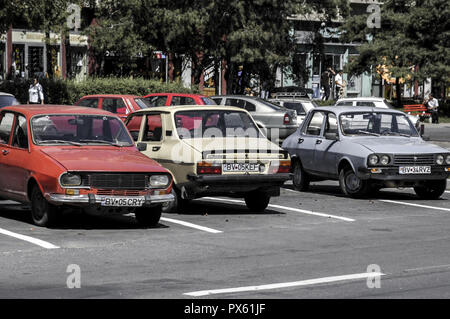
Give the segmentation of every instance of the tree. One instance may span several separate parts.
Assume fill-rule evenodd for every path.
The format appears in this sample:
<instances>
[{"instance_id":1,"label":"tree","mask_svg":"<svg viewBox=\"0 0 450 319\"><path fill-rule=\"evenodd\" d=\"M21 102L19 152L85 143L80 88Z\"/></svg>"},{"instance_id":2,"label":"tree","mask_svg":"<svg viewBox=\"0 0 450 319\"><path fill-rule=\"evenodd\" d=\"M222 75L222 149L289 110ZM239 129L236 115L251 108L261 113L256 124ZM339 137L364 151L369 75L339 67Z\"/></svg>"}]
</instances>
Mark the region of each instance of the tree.
<instances>
[{"instance_id":1,"label":"tree","mask_svg":"<svg viewBox=\"0 0 450 319\"><path fill-rule=\"evenodd\" d=\"M366 16L357 16L349 17L343 27L346 41L360 42L362 45L358 48L360 55L347 65L348 73L357 74L373 71L378 65L385 65L396 79L397 97L397 104L401 107L400 78L414 78L421 80L429 77L448 84L450 80L450 56L449 52L450 34L450 9L446 0L389 0L384 2L381 8L381 23L380 28L369 28Z\"/></svg>"}]
</instances>

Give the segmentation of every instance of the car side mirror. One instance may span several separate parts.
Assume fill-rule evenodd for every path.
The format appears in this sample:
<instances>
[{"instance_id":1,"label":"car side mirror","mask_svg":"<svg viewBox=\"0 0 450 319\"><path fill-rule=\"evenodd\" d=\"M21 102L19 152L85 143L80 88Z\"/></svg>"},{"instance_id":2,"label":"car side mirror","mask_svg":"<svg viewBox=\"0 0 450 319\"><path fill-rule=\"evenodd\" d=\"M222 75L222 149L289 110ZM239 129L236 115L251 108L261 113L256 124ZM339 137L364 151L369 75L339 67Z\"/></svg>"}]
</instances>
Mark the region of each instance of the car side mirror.
<instances>
[{"instance_id":1,"label":"car side mirror","mask_svg":"<svg viewBox=\"0 0 450 319\"><path fill-rule=\"evenodd\" d=\"M325 133L325 138L329 140L333 140L337 141L339 138L338 133L328 132L329 133Z\"/></svg>"},{"instance_id":2,"label":"car side mirror","mask_svg":"<svg viewBox=\"0 0 450 319\"><path fill-rule=\"evenodd\" d=\"M147 149L147 144L145 143L137 143L137 147L140 152L146 151Z\"/></svg>"}]
</instances>

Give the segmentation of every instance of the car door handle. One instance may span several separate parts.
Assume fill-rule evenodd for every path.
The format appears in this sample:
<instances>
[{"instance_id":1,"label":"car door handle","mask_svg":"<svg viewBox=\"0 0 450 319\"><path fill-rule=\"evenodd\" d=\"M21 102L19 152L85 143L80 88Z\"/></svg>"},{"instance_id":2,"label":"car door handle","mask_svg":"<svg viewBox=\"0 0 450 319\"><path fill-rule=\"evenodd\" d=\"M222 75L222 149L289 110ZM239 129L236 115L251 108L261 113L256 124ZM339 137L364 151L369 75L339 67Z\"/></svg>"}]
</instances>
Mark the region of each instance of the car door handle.
<instances>
[{"instance_id":1,"label":"car door handle","mask_svg":"<svg viewBox=\"0 0 450 319\"><path fill-rule=\"evenodd\" d=\"M152 151L158 151L160 148L160 146L154 146L153 148L152 146Z\"/></svg>"},{"instance_id":2,"label":"car door handle","mask_svg":"<svg viewBox=\"0 0 450 319\"><path fill-rule=\"evenodd\" d=\"M300 138L299 137L298 142L300 144L304 142L304 139Z\"/></svg>"},{"instance_id":3,"label":"car door handle","mask_svg":"<svg viewBox=\"0 0 450 319\"><path fill-rule=\"evenodd\" d=\"M321 144L322 142L322 140L318 139L317 141L316 139L316 144Z\"/></svg>"},{"instance_id":4,"label":"car door handle","mask_svg":"<svg viewBox=\"0 0 450 319\"><path fill-rule=\"evenodd\" d=\"M2 150L2 154L4 155L8 155L9 153L9 151L7 150Z\"/></svg>"}]
</instances>

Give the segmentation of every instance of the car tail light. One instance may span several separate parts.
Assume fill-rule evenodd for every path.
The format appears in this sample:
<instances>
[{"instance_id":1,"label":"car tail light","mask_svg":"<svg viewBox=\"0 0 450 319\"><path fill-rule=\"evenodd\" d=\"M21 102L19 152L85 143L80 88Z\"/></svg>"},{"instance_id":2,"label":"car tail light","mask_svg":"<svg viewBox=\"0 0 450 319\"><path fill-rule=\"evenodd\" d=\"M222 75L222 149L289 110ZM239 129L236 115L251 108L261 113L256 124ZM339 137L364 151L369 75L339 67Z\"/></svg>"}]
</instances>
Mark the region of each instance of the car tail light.
<instances>
[{"instance_id":1,"label":"car tail light","mask_svg":"<svg viewBox=\"0 0 450 319\"><path fill-rule=\"evenodd\" d=\"M269 173L273 174L280 173L290 173L291 161L289 160L286 160L277 162L271 164L269 171Z\"/></svg>"},{"instance_id":2,"label":"car tail light","mask_svg":"<svg viewBox=\"0 0 450 319\"><path fill-rule=\"evenodd\" d=\"M289 124L290 122L290 118L288 113L287 113L284 115L283 124Z\"/></svg>"},{"instance_id":3,"label":"car tail light","mask_svg":"<svg viewBox=\"0 0 450 319\"><path fill-rule=\"evenodd\" d=\"M222 169L220 165L216 165L209 162L200 162L198 163L197 164L197 174L220 174L222 173Z\"/></svg>"}]
</instances>

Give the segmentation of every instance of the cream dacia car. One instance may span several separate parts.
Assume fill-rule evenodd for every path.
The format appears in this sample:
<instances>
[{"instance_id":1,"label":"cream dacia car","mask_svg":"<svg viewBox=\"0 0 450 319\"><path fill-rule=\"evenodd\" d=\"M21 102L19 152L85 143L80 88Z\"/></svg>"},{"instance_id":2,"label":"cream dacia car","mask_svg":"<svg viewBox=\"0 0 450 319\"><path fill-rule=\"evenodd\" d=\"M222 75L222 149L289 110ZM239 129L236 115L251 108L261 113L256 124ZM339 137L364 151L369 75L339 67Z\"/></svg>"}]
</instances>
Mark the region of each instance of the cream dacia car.
<instances>
[{"instance_id":1,"label":"cream dacia car","mask_svg":"<svg viewBox=\"0 0 450 319\"><path fill-rule=\"evenodd\" d=\"M290 159L288 154L277 145L269 141L260 131L248 112L240 108L225 106L194 106L154 107L140 110L130 114L126 120L126 124L140 151L147 156L155 160L173 173L176 199L166 210L182 210L190 200L206 196L224 196L244 198L248 208L253 211L262 211L267 207L271 196L279 196L281 185L290 178Z\"/></svg>"}]
</instances>

